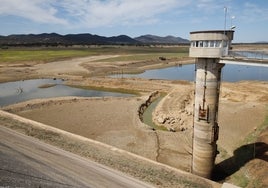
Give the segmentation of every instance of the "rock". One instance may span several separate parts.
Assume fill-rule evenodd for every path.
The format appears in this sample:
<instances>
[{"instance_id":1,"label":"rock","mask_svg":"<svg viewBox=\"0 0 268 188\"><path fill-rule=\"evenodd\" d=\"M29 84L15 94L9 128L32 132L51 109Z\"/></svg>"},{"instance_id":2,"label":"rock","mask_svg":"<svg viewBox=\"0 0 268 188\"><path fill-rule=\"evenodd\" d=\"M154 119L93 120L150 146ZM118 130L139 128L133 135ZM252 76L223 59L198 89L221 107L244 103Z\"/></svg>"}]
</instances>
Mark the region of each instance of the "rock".
<instances>
[{"instance_id":1,"label":"rock","mask_svg":"<svg viewBox=\"0 0 268 188\"><path fill-rule=\"evenodd\" d=\"M165 120L163 117L158 117L157 122L161 124L164 124Z\"/></svg>"},{"instance_id":2,"label":"rock","mask_svg":"<svg viewBox=\"0 0 268 188\"><path fill-rule=\"evenodd\" d=\"M171 124L173 120L173 118L172 117L168 117L166 120L168 124Z\"/></svg>"}]
</instances>

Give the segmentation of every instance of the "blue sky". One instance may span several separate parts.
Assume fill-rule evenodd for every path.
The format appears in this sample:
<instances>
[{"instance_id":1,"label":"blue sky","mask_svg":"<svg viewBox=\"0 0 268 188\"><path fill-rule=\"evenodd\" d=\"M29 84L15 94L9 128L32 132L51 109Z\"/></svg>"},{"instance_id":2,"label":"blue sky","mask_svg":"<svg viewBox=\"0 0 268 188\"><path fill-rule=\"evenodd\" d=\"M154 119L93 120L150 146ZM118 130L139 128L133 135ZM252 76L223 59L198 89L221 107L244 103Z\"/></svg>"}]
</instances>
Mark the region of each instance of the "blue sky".
<instances>
[{"instance_id":1,"label":"blue sky","mask_svg":"<svg viewBox=\"0 0 268 188\"><path fill-rule=\"evenodd\" d=\"M133 37L148 34L163 36L172 35L188 39L191 31L207 30L224 29L225 17L224 7L227 7L226 22L226 28L236 25L234 42L247 42L268 41L268 0L0 0L0 25L1 23L0 35L21 34L29 34L48 33L55 32L60 34L79 33L88 33L106 36L115 36L123 34Z\"/></svg>"}]
</instances>

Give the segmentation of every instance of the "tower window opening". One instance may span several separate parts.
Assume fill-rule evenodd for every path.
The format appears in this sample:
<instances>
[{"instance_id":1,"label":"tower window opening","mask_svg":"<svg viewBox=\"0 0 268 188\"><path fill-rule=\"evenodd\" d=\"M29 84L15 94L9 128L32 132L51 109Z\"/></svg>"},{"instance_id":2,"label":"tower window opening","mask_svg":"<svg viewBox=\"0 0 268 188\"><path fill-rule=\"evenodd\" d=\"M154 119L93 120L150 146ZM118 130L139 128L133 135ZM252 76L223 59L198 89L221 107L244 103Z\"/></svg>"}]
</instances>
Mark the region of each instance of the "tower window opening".
<instances>
[{"instance_id":1,"label":"tower window opening","mask_svg":"<svg viewBox=\"0 0 268 188\"><path fill-rule=\"evenodd\" d=\"M205 41L203 42L204 46L204 47L208 47L208 45L209 41Z\"/></svg>"},{"instance_id":2,"label":"tower window opening","mask_svg":"<svg viewBox=\"0 0 268 188\"><path fill-rule=\"evenodd\" d=\"M215 46L216 47L221 47L221 41L216 41Z\"/></svg>"},{"instance_id":3,"label":"tower window opening","mask_svg":"<svg viewBox=\"0 0 268 188\"><path fill-rule=\"evenodd\" d=\"M191 47L207 48L214 48L227 47L228 45L228 41L224 40L223 41L219 40L212 40L210 41L206 40L202 41L202 40L200 41L191 41Z\"/></svg>"},{"instance_id":4,"label":"tower window opening","mask_svg":"<svg viewBox=\"0 0 268 188\"><path fill-rule=\"evenodd\" d=\"M214 47L214 45L215 41L209 41L209 47Z\"/></svg>"}]
</instances>

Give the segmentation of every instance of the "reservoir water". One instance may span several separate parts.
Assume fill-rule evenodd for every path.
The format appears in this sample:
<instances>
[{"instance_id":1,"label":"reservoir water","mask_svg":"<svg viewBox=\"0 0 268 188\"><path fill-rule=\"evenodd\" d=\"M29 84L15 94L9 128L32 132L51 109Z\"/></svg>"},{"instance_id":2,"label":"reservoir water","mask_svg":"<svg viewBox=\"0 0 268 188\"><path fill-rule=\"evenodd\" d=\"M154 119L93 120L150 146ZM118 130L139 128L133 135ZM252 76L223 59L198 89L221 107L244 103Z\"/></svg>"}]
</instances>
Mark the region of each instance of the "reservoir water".
<instances>
[{"instance_id":1,"label":"reservoir water","mask_svg":"<svg viewBox=\"0 0 268 188\"><path fill-rule=\"evenodd\" d=\"M112 77L116 77L120 78L133 77L151 79L156 79L177 80L183 80L194 81L195 79L195 65L193 64L187 64L189 65L185 65L165 68L162 69L148 70L143 73L139 74L128 74L112 75ZM222 80L224 81L231 82L235 82L245 80L249 80L268 81L268 67L251 66L239 65L234 65L228 64L230 65L225 65L222 70Z\"/></svg>"},{"instance_id":2,"label":"reservoir water","mask_svg":"<svg viewBox=\"0 0 268 188\"><path fill-rule=\"evenodd\" d=\"M29 80L13 82L1 83L0 86L0 107L32 99L41 98L45 98L67 96L97 97L107 96L122 97L128 97L134 95L121 93L100 91L96 90L91 90L75 88L64 85L62 80L58 79L36 79L34 80ZM138 74L128 74L112 75L112 77L116 77L120 78L125 77L134 77L150 79L182 80L195 81L195 66L196 65L192 64L185 65L165 68L145 71L144 73ZM222 71L222 81L235 82L243 80L249 80L268 81L268 67L251 66L239 65L225 65Z\"/></svg>"},{"instance_id":3,"label":"reservoir water","mask_svg":"<svg viewBox=\"0 0 268 188\"><path fill-rule=\"evenodd\" d=\"M43 98L57 97L68 96L94 97L102 97L106 96L121 97L126 97L134 95L121 93L112 92L108 92L95 90L91 90L75 88L64 85L62 80L58 79L54 80L55 79L35 79L31 80L19 81L14 82L0 83L0 106L4 106L32 99Z\"/></svg>"}]
</instances>

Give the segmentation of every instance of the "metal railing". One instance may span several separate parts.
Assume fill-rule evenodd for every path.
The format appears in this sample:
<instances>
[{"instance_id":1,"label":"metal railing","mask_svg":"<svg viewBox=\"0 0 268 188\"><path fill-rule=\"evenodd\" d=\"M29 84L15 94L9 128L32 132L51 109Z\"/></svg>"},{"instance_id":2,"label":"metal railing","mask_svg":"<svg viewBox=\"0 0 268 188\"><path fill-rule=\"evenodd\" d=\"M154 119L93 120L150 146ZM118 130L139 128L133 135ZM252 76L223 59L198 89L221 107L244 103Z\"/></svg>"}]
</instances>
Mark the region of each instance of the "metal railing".
<instances>
[{"instance_id":1,"label":"metal railing","mask_svg":"<svg viewBox=\"0 0 268 188\"><path fill-rule=\"evenodd\" d=\"M245 51L235 50L229 50L227 58L228 57L230 57L242 59L247 59L264 60L268 60L268 52L266 51L257 51L249 50Z\"/></svg>"}]
</instances>

